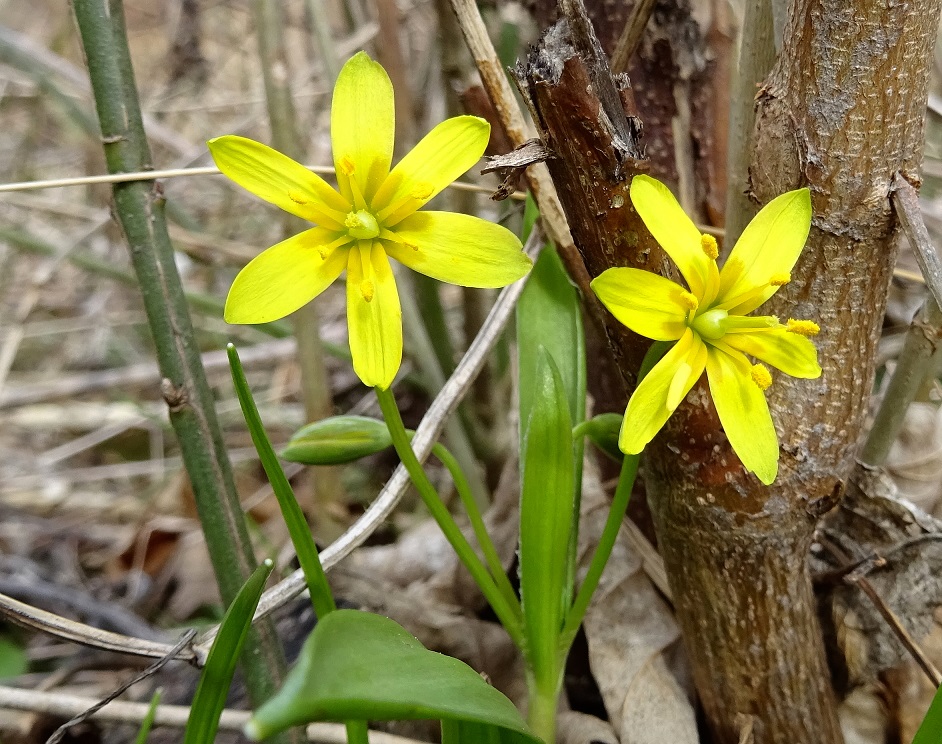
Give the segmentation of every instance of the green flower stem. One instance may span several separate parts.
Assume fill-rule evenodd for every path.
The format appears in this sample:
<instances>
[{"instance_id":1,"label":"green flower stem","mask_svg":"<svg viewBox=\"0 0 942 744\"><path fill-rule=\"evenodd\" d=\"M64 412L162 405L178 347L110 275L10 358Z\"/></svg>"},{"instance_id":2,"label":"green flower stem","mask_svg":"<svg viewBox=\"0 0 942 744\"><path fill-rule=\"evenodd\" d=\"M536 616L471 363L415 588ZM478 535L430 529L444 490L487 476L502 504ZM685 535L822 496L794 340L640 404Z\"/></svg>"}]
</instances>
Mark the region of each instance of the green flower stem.
<instances>
[{"instance_id":1,"label":"green flower stem","mask_svg":"<svg viewBox=\"0 0 942 744\"><path fill-rule=\"evenodd\" d=\"M533 732L548 744L555 744L556 720L559 694L562 686L563 668L562 660L552 675L547 674L545 679L533 679L528 673L528 724Z\"/></svg>"},{"instance_id":2,"label":"green flower stem","mask_svg":"<svg viewBox=\"0 0 942 744\"><path fill-rule=\"evenodd\" d=\"M425 313L421 313L411 293L402 291L400 298L405 337L410 352L414 357L421 372L431 385L430 391L434 396L445 386L446 377L433 346L430 329L426 322ZM467 477L472 492L479 503L486 504L489 500L489 492L475 461L474 449L470 439L472 429L459 409L459 416L448 420L445 430L446 436Z\"/></svg>"},{"instance_id":3,"label":"green flower stem","mask_svg":"<svg viewBox=\"0 0 942 744\"><path fill-rule=\"evenodd\" d=\"M625 455L615 493L608 516L585 578L580 587L560 635L562 657L566 655L578 631L614 546L631 494L638 468L640 454L636 455Z\"/></svg>"},{"instance_id":4,"label":"green flower stem","mask_svg":"<svg viewBox=\"0 0 942 744\"><path fill-rule=\"evenodd\" d=\"M375 392L395 448L412 481L429 511L487 599L498 618L518 648L523 648L524 638L519 616L505 598L484 564L477 555L442 502L411 447L408 434L403 424L394 396L391 391L375 387Z\"/></svg>"},{"instance_id":5,"label":"green flower stem","mask_svg":"<svg viewBox=\"0 0 942 744\"><path fill-rule=\"evenodd\" d=\"M368 722L364 720L347 720L345 724L348 744L369 744L368 731Z\"/></svg>"},{"instance_id":6,"label":"green flower stem","mask_svg":"<svg viewBox=\"0 0 942 744\"><path fill-rule=\"evenodd\" d=\"M315 544L306 520L266 433L239 359L238 352L233 344L228 344L227 351L235 388L242 411L261 462L276 497L306 581L313 606L318 618L322 618L337 608Z\"/></svg>"},{"instance_id":7,"label":"green flower stem","mask_svg":"<svg viewBox=\"0 0 942 744\"><path fill-rule=\"evenodd\" d=\"M519 601L509 580L485 525L480 511L463 472L457 460L443 444L435 443L431 453L442 462L450 473L488 567L493 578L508 604L514 608L517 617L522 617Z\"/></svg>"},{"instance_id":8,"label":"green flower stem","mask_svg":"<svg viewBox=\"0 0 942 744\"><path fill-rule=\"evenodd\" d=\"M210 389L201 362L163 211L163 200L155 183L143 181L113 185L114 209L126 237L156 349L163 382L162 389L193 489L200 520L223 601L229 606L256 565ZM135 172L152 168L127 41L122 2L118 0L75 0L73 5L92 85L109 173ZM271 622L260 622L249 635L242 657L250 697L257 705L272 695L284 675L284 656Z\"/></svg>"}]
</instances>

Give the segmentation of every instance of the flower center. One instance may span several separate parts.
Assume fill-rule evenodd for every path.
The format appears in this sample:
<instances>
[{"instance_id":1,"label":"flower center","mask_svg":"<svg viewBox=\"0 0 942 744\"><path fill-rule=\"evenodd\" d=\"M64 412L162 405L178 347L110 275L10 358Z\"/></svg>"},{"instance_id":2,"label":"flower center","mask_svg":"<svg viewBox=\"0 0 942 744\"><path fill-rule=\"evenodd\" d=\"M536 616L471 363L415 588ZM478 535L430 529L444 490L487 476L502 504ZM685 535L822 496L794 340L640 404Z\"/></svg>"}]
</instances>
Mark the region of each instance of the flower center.
<instances>
[{"instance_id":1,"label":"flower center","mask_svg":"<svg viewBox=\"0 0 942 744\"><path fill-rule=\"evenodd\" d=\"M380 230L376 217L368 211L362 209L355 212L351 211L346 217L344 223L347 229L347 233L351 238L368 240L379 236Z\"/></svg>"},{"instance_id":2,"label":"flower center","mask_svg":"<svg viewBox=\"0 0 942 744\"><path fill-rule=\"evenodd\" d=\"M727 326L726 321L728 317L728 312L720 308L714 308L696 316L690 326L703 338L710 340L716 340L721 338L727 333Z\"/></svg>"}]
</instances>

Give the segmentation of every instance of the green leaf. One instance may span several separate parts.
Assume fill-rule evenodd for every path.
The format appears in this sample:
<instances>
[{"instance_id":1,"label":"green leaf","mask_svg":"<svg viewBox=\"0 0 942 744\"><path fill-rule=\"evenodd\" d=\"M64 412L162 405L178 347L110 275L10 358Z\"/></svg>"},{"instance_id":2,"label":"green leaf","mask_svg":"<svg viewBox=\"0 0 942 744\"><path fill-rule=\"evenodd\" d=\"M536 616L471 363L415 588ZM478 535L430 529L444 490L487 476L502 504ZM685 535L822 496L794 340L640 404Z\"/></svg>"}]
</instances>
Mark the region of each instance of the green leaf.
<instances>
[{"instance_id":1,"label":"green leaf","mask_svg":"<svg viewBox=\"0 0 942 744\"><path fill-rule=\"evenodd\" d=\"M557 366L568 401L571 420L579 423L585 416L586 378L585 343L578 292L570 282L562 262L554 249L548 245L541 253L532 271L518 303L516 312L520 387L519 408L521 426L528 420L533 403L534 389L530 382L535 379L539 346L545 348Z\"/></svg>"},{"instance_id":2,"label":"green leaf","mask_svg":"<svg viewBox=\"0 0 942 744\"><path fill-rule=\"evenodd\" d=\"M316 721L435 719L449 721L469 721L503 728L501 741L507 744L532 744L536 742L514 705L471 668L459 660L430 651L394 621L378 615L352 610L337 610L320 621L306 642L297 665L291 670L281 691L256 711L245 732L254 739L261 739L288 728Z\"/></svg>"},{"instance_id":3,"label":"green leaf","mask_svg":"<svg viewBox=\"0 0 942 744\"><path fill-rule=\"evenodd\" d=\"M163 688L158 688L154 693L152 697L146 715L142 721L134 744L146 744L148 738L156 716L157 708L160 702L163 692Z\"/></svg>"},{"instance_id":4,"label":"green leaf","mask_svg":"<svg viewBox=\"0 0 942 744\"><path fill-rule=\"evenodd\" d=\"M347 463L378 452L392 446L392 440L385 422L362 416L346 415L328 418L306 425L292 436L282 453L283 459L310 465L334 465Z\"/></svg>"},{"instance_id":5,"label":"green leaf","mask_svg":"<svg viewBox=\"0 0 942 744\"><path fill-rule=\"evenodd\" d=\"M254 444L279 505L308 587L311 600L317 617L323 617L336 608L310 528L268 438L247 382L235 345L228 344L227 352L236 393Z\"/></svg>"},{"instance_id":6,"label":"green leaf","mask_svg":"<svg viewBox=\"0 0 942 744\"><path fill-rule=\"evenodd\" d=\"M273 562L269 559L255 570L239 591L223 618L219 632L211 648L194 697L184 737L183 744L212 744L240 654L251 626L252 619L267 580L273 568Z\"/></svg>"},{"instance_id":7,"label":"green leaf","mask_svg":"<svg viewBox=\"0 0 942 744\"><path fill-rule=\"evenodd\" d=\"M928 710L914 737L912 744L938 744L942 739L942 688L938 688L935 694Z\"/></svg>"},{"instance_id":8,"label":"green leaf","mask_svg":"<svg viewBox=\"0 0 942 744\"><path fill-rule=\"evenodd\" d=\"M571 420L561 376L549 354L541 347L534 379L532 412L527 423L521 463L522 479L519 556L522 606L524 615L527 659L535 675L545 686L557 673L560 664L558 638L568 606L571 591L568 555L575 517L574 462Z\"/></svg>"}]
</instances>

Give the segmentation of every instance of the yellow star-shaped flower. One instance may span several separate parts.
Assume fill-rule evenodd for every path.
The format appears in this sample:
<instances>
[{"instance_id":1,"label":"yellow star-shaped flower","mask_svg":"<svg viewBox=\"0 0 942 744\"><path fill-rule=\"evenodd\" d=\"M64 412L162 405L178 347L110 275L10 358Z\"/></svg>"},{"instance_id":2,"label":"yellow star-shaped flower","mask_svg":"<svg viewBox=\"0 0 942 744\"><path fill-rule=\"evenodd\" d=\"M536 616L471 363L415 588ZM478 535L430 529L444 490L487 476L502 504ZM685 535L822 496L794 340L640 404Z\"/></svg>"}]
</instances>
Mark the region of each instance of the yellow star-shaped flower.
<instances>
[{"instance_id":1,"label":"yellow star-shaped flower","mask_svg":"<svg viewBox=\"0 0 942 744\"><path fill-rule=\"evenodd\" d=\"M226 300L225 319L232 324L265 323L288 315L319 295L346 269L349 340L355 372L366 385L387 389L401 366L402 332L399 297L388 256L437 280L470 287L501 287L522 278L532 266L517 237L506 228L469 215L418 210L479 160L489 140L489 124L473 116L453 117L438 125L390 171L394 139L393 87L384 69L362 52L350 59L340 71L333 94L331 124L332 147L339 192L305 167L261 143L233 135L218 137L208 143L213 159L224 174L255 195L317 225L262 252L237 275Z\"/></svg>"},{"instance_id":2,"label":"yellow star-shaped flower","mask_svg":"<svg viewBox=\"0 0 942 744\"><path fill-rule=\"evenodd\" d=\"M689 289L650 272L629 268L611 268L592 281L593 290L617 319L634 331L653 340L676 342L642 380L629 401L618 442L623 452L636 455L654 437L703 373L707 373L711 394L726 435L745 468L769 485L777 476L779 445L764 392L773 380L764 364L751 364L747 355L798 378L817 378L821 373L815 348L808 338L820 330L811 320L790 320L783 325L776 316L748 316L787 282L809 234L812 210L808 188L785 193L768 203L746 228L720 272L717 266L717 244L713 236L701 234L663 183L644 175L634 177L630 190L632 203L651 233L677 265Z\"/></svg>"}]
</instances>

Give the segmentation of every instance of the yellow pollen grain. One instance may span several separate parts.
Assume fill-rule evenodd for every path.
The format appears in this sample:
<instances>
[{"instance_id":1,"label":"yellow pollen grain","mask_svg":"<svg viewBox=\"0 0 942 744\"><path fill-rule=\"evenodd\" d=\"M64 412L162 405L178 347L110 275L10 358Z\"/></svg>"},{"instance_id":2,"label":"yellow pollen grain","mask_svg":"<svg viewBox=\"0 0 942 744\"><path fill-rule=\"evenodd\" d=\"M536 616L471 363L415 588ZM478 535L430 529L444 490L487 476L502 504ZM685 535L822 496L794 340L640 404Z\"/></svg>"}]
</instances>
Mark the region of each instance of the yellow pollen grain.
<instances>
[{"instance_id":1,"label":"yellow pollen grain","mask_svg":"<svg viewBox=\"0 0 942 744\"><path fill-rule=\"evenodd\" d=\"M690 310L696 310L699 305L697 298L692 293L685 291L681 291L679 297L679 303Z\"/></svg>"},{"instance_id":2,"label":"yellow pollen grain","mask_svg":"<svg viewBox=\"0 0 942 744\"><path fill-rule=\"evenodd\" d=\"M411 197L417 200L424 200L429 198L432 194L434 190L430 184L426 183L421 183L416 186L411 193Z\"/></svg>"},{"instance_id":3,"label":"yellow pollen grain","mask_svg":"<svg viewBox=\"0 0 942 744\"><path fill-rule=\"evenodd\" d=\"M786 272L773 274L768 283L773 286L782 286L789 283L791 280L791 275Z\"/></svg>"},{"instance_id":4,"label":"yellow pollen grain","mask_svg":"<svg viewBox=\"0 0 942 744\"><path fill-rule=\"evenodd\" d=\"M300 205L308 204L308 200L301 195L296 192L288 192L288 196L290 200Z\"/></svg>"},{"instance_id":5,"label":"yellow pollen grain","mask_svg":"<svg viewBox=\"0 0 942 744\"><path fill-rule=\"evenodd\" d=\"M340 170L347 176L353 175L355 171L355 164L353 160L348 156L344 156L339 163Z\"/></svg>"},{"instance_id":6,"label":"yellow pollen grain","mask_svg":"<svg viewBox=\"0 0 942 744\"><path fill-rule=\"evenodd\" d=\"M714 236L707 234L701 234L701 247L703 251L710 259L714 260L719 256L718 245L716 239Z\"/></svg>"},{"instance_id":7,"label":"yellow pollen grain","mask_svg":"<svg viewBox=\"0 0 942 744\"><path fill-rule=\"evenodd\" d=\"M786 326L787 331L803 336L808 337L817 335L820 331L820 326L812 320L804 320L788 319Z\"/></svg>"},{"instance_id":8,"label":"yellow pollen grain","mask_svg":"<svg viewBox=\"0 0 942 744\"><path fill-rule=\"evenodd\" d=\"M371 302L375 293L375 288L373 283L368 280L362 280L359 287L366 302Z\"/></svg>"},{"instance_id":9,"label":"yellow pollen grain","mask_svg":"<svg viewBox=\"0 0 942 744\"><path fill-rule=\"evenodd\" d=\"M318 252L320 256L323 261L326 261L328 257L328 251L324 248L317 248Z\"/></svg>"},{"instance_id":10,"label":"yellow pollen grain","mask_svg":"<svg viewBox=\"0 0 942 744\"><path fill-rule=\"evenodd\" d=\"M752 366L751 378L762 391L766 390L772 383L772 378L768 369L763 364L757 364Z\"/></svg>"}]
</instances>

